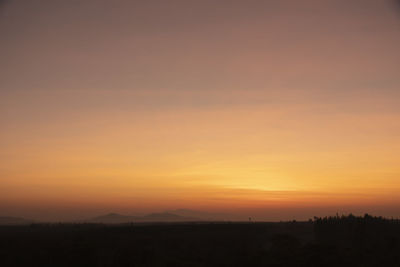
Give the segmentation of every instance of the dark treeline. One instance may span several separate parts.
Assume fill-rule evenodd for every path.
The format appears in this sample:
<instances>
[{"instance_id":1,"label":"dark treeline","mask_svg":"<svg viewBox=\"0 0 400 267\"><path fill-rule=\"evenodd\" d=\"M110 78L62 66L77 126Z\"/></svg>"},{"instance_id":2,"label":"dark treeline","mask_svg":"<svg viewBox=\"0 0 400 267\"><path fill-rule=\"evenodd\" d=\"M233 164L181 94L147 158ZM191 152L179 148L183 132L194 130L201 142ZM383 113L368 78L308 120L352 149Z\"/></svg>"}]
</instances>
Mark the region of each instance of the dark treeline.
<instances>
[{"instance_id":1,"label":"dark treeline","mask_svg":"<svg viewBox=\"0 0 400 267\"><path fill-rule=\"evenodd\" d=\"M35 224L24 226L0 226L0 266L177 266L400 266L400 221L367 215L360 217L350 215L319 218L305 222L251 223L192 223L107 225L95 224Z\"/></svg>"},{"instance_id":2,"label":"dark treeline","mask_svg":"<svg viewBox=\"0 0 400 267\"><path fill-rule=\"evenodd\" d=\"M320 218L314 218L313 225L314 223L315 244L326 249L331 250L332 255L336 256L332 260L336 260L340 263L345 263L349 266L400 266L400 220L391 219L387 219L380 217L374 217L366 214L362 217L357 217L350 214L349 216L340 216Z\"/></svg>"}]
</instances>

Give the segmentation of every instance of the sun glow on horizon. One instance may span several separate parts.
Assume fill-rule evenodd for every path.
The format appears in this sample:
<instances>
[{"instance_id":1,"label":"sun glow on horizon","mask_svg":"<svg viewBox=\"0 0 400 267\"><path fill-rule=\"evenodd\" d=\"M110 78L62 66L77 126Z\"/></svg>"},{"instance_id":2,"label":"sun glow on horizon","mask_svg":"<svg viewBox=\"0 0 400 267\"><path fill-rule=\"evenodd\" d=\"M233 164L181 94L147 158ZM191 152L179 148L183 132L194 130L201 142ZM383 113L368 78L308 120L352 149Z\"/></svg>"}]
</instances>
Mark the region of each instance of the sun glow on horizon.
<instances>
[{"instance_id":1,"label":"sun glow on horizon","mask_svg":"<svg viewBox=\"0 0 400 267\"><path fill-rule=\"evenodd\" d=\"M399 15L386 3L374 1L345 5L336 1L253 1L234 1L228 5L211 1L178 1L174 4L121 1L112 4L108 1L56 4L43 0L46 4L8 2L0 7L1 66L0 89L0 208L5 213L20 215L30 211L33 216L74 218L89 211L93 213L109 210L137 211L187 208L238 212L244 215L250 209L262 214L274 211L278 218L314 209L321 213L329 209L363 211L372 206L382 214L397 214L400 201L400 90Z\"/></svg>"}]
</instances>

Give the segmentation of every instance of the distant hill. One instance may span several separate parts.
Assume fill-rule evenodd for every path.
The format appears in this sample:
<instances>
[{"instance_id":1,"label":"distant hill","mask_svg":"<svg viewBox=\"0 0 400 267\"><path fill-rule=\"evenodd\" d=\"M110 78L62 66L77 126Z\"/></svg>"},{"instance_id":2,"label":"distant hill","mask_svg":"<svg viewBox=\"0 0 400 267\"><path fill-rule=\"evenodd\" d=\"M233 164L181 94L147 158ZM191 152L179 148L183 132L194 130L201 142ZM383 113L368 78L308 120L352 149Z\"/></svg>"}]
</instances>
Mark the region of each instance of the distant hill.
<instances>
[{"instance_id":1,"label":"distant hill","mask_svg":"<svg viewBox=\"0 0 400 267\"><path fill-rule=\"evenodd\" d=\"M137 219L141 217L131 216L127 216L114 213L110 213L108 214L90 219L88 222L93 223L104 223L109 224L128 223L133 222L139 220Z\"/></svg>"},{"instance_id":2,"label":"distant hill","mask_svg":"<svg viewBox=\"0 0 400 267\"><path fill-rule=\"evenodd\" d=\"M199 221L200 219L198 218L186 216L182 216L175 214L167 212L163 212L165 213L153 213L142 217L143 221L162 222L170 222L189 221Z\"/></svg>"},{"instance_id":3,"label":"distant hill","mask_svg":"<svg viewBox=\"0 0 400 267\"><path fill-rule=\"evenodd\" d=\"M35 221L31 220L22 218L14 217L0 217L0 225L24 225L33 223Z\"/></svg>"},{"instance_id":4,"label":"distant hill","mask_svg":"<svg viewBox=\"0 0 400 267\"><path fill-rule=\"evenodd\" d=\"M187 217L174 214L166 212L162 213L154 213L143 216L130 216L113 213L107 214L102 216L96 217L86 221L86 222L93 223L118 224L122 223L141 222L176 222L195 221L199 221L200 219L192 217Z\"/></svg>"},{"instance_id":5,"label":"distant hill","mask_svg":"<svg viewBox=\"0 0 400 267\"><path fill-rule=\"evenodd\" d=\"M193 217L201 219L199 220L210 221L217 221L238 220L243 220L243 218L229 214L223 213L216 213L200 211L187 209L178 209L174 210L171 210L166 212L170 213L185 217Z\"/></svg>"}]
</instances>

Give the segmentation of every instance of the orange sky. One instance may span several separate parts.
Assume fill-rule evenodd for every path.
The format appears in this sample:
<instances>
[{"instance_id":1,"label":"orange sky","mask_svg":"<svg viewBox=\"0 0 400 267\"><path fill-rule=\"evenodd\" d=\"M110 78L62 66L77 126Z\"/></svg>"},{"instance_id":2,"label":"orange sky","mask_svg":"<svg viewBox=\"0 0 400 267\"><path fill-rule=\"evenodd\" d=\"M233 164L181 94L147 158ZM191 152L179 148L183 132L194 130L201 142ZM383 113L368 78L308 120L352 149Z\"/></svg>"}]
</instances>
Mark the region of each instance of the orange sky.
<instances>
[{"instance_id":1,"label":"orange sky","mask_svg":"<svg viewBox=\"0 0 400 267\"><path fill-rule=\"evenodd\" d=\"M299 219L342 212L365 213L398 217L400 213L400 55L400 10L394 1L357 0L295 1L148 1L47 1L5 1L0 7L0 215L22 216L50 220L84 218L111 211L132 214L180 208L227 212L239 217L252 216L261 220Z\"/></svg>"}]
</instances>

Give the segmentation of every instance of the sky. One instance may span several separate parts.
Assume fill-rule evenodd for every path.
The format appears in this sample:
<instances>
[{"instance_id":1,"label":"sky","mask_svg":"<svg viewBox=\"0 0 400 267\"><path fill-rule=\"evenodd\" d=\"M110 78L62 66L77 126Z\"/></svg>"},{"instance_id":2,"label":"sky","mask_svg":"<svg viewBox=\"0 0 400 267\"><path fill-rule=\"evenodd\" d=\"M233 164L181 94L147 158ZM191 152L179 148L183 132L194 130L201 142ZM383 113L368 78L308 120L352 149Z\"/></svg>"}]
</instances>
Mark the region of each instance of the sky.
<instances>
[{"instance_id":1,"label":"sky","mask_svg":"<svg viewBox=\"0 0 400 267\"><path fill-rule=\"evenodd\" d=\"M400 1L368 0L314 0L178 1L34 0L4 1L0 2L0 216L17 216L45 220L68 220L89 217L110 212L133 214L182 208L231 214L236 218L252 217L259 220L307 219L311 217L347 213L400 217Z\"/></svg>"}]
</instances>

